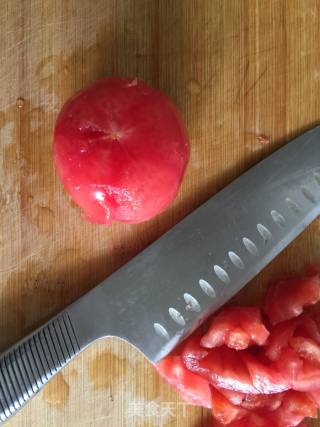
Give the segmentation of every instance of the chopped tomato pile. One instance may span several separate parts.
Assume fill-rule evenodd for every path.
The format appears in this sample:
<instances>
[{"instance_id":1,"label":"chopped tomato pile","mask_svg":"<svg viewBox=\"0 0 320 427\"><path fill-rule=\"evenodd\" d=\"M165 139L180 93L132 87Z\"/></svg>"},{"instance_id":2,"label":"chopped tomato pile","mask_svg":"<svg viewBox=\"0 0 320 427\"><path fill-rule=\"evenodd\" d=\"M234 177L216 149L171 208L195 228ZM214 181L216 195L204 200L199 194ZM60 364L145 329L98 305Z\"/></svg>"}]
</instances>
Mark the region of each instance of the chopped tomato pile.
<instances>
[{"instance_id":1,"label":"chopped tomato pile","mask_svg":"<svg viewBox=\"0 0 320 427\"><path fill-rule=\"evenodd\" d=\"M191 404L199 405L211 409L214 418L213 427L228 425L230 427L289 427L294 426L307 427L303 420L307 417L317 418L317 411L320 406L320 326L319 317L308 313L306 307L316 304L320 301L320 268L314 266L303 278L281 280L273 283L269 287L263 309L256 307L226 307L213 316L205 333L196 332L188 338L175 354L167 357L157 364L156 368L162 377L178 391L182 399Z\"/></svg>"}]
</instances>

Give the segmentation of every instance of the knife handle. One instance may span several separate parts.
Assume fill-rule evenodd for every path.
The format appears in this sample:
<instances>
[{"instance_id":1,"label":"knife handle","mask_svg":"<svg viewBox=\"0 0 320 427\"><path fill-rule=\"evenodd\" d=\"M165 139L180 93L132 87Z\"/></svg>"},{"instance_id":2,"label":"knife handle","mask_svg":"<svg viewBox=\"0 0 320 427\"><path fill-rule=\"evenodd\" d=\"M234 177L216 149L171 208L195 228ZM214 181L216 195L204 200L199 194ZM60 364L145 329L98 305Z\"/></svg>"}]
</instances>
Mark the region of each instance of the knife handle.
<instances>
[{"instance_id":1,"label":"knife handle","mask_svg":"<svg viewBox=\"0 0 320 427\"><path fill-rule=\"evenodd\" d=\"M19 342L0 356L0 425L13 415L26 403L59 371L73 358L81 351L72 323L67 311L63 311L57 316L36 331Z\"/></svg>"}]
</instances>

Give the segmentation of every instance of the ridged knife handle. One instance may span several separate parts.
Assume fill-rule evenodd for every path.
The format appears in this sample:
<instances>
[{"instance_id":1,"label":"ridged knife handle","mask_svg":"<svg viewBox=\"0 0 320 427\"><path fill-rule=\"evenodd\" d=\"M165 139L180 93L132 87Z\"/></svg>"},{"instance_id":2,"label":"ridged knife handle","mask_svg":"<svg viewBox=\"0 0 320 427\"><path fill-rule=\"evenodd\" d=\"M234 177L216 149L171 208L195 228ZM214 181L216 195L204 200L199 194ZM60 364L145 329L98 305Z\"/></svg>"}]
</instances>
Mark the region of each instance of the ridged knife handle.
<instances>
[{"instance_id":1,"label":"ridged knife handle","mask_svg":"<svg viewBox=\"0 0 320 427\"><path fill-rule=\"evenodd\" d=\"M15 345L0 356L0 425L13 415L26 403L59 371L75 356L81 351L70 317L67 312L63 312L39 329Z\"/></svg>"}]
</instances>

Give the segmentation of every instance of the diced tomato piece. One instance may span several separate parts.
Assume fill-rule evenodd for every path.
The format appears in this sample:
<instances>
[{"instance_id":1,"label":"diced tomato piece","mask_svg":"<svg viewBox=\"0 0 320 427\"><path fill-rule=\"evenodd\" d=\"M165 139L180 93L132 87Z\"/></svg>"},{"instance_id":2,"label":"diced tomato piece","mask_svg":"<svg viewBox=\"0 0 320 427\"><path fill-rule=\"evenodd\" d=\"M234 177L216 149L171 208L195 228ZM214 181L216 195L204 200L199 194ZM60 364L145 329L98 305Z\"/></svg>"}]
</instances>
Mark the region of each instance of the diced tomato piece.
<instances>
[{"instance_id":1,"label":"diced tomato piece","mask_svg":"<svg viewBox=\"0 0 320 427\"><path fill-rule=\"evenodd\" d=\"M206 374L208 380L215 386L246 393L257 393L257 391L253 385L250 375L246 366L239 357L236 351L223 347L215 349L212 349L208 356L200 361L199 366L202 371Z\"/></svg>"},{"instance_id":2,"label":"diced tomato piece","mask_svg":"<svg viewBox=\"0 0 320 427\"><path fill-rule=\"evenodd\" d=\"M254 394L259 392L253 386L247 367L242 361L237 351L224 347L214 348L209 351L204 349L200 346L200 337L193 337L191 341L187 340L186 346L182 354L185 365L188 369L208 380L214 387L227 389L241 392Z\"/></svg>"},{"instance_id":3,"label":"diced tomato piece","mask_svg":"<svg viewBox=\"0 0 320 427\"><path fill-rule=\"evenodd\" d=\"M307 360L303 360L302 368L298 372L295 380L293 383L293 389L300 391L311 391L319 389L320 379L320 369L319 365L311 362Z\"/></svg>"},{"instance_id":4,"label":"diced tomato piece","mask_svg":"<svg viewBox=\"0 0 320 427\"><path fill-rule=\"evenodd\" d=\"M157 364L155 366L160 375L171 385L178 391L182 399L192 404L202 406L207 408L211 408L211 390L208 381L197 375L189 371L185 366L181 357L182 356L168 356Z\"/></svg>"},{"instance_id":5,"label":"diced tomato piece","mask_svg":"<svg viewBox=\"0 0 320 427\"><path fill-rule=\"evenodd\" d=\"M267 394L269 395L261 394L257 395L247 394L243 400L241 404L242 407L251 411L262 409L266 409L270 411L274 411L278 409L281 405L284 393L277 393L275 394Z\"/></svg>"},{"instance_id":6,"label":"diced tomato piece","mask_svg":"<svg viewBox=\"0 0 320 427\"><path fill-rule=\"evenodd\" d=\"M209 354L209 350L202 347L201 347L200 343L201 339L201 335L197 334L193 334L186 340L184 345L182 348L182 354L184 359L192 361L193 360L198 361L204 358Z\"/></svg>"},{"instance_id":7,"label":"diced tomato piece","mask_svg":"<svg viewBox=\"0 0 320 427\"><path fill-rule=\"evenodd\" d=\"M229 401L235 405L242 405L243 400L244 400L247 395L244 393L237 391L221 388L217 390L226 397Z\"/></svg>"},{"instance_id":8,"label":"diced tomato piece","mask_svg":"<svg viewBox=\"0 0 320 427\"><path fill-rule=\"evenodd\" d=\"M320 335L319 329L315 321L311 317L306 314L299 315L299 317L282 322L272 327L270 331L270 335L265 348L265 354L269 359L274 361L279 359L280 356L283 349L288 346L290 339L294 336L299 335L308 339L311 339L317 343L319 343Z\"/></svg>"},{"instance_id":9,"label":"diced tomato piece","mask_svg":"<svg viewBox=\"0 0 320 427\"><path fill-rule=\"evenodd\" d=\"M219 392L225 396L231 403L235 405L239 405L244 408L251 411L261 409L266 409L270 411L274 411L280 407L284 393L266 394L246 394L229 390L223 389L219 389Z\"/></svg>"},{"instance_id":10,"label":"diced tomato piece","mask_svg":"<svg viewBox=\"0 0 320 427\"><path fill-rule=\"evenodd\" d=\"M290 386L284 375L283 375L273 366L269 364L269 365L258 356L254 356L248 353L242 352L241 357L247 368L250 374L253 385L258 392L264 394L279 393L288 390Z\"/></svg>"},{"instance_id":11,"label":"diced tomato piece","mask_svg":"<svg viewBox=\"0 0 320 427\"><path fill-rule=\"evenodd\" d=\"M311 317L307 314L304 314L296 318L300 320L299 321L297 325L297 327L295 331L295 335L301 336L312 339L314 341L319 344L320 344L320 330L318 325L316 321Z\"/></svg>"},{"instance_id":12,"label":"diced tomato piece","mask_svg":"<svg viewBox=\"0 0 320 427\"><path fill-rule=\"evenodd\" d=\"M283 350L279 359L274 365L278 371L286 378L286 382L290 384L291 388L298 391L306 391L306 392L318 390L320 382L320 368L319 364L316 364L307 360L302 359L291 347L287 347L287 348Z\"/></svg>"},{"instance_id":13,"label":"diced tomato piece","mask_svg":"<svg viewBox=\"0 0 320 427\"><path fill-rule=\"evenodd\" d=\"M320 407L320 388L317 390L310 391L308 394L309 394L309 395L313 400L316 404L319 409Z\"/></svg>"},{"instance_id":14,"label":"diced tomato piece","mask_svg":"<svg viewBox=\"0 0 320 427\"><path fill-rule=\"evenodd\" d=\"M285 426L280 426L271 419L270 418L268 411L260 411L258 412L254 412L250 413L247 417L245 417L240 420L235 421L228 424L228 427L283 427ZM224 425L215 420L213 423L213 427L221 427Z\"/></svg>"},{"instance_id":15,"label":"diced tomato piece","mask_svg":"<svg viewBox=\"0 0 320 427\"><path fill-rule=\"evenodd\" d=\"M270 322L274 324L299 316L302 312L304 307L307 306L312 305L320 301L320 275L314 275L316 276L295 279L281 280L272 284L269 288L265 302L264 309L269 318Z\"/></svg>"},{"instance_id":16,"label":"diced tomato piece","mask_svg":"<svg viewBox=\"0 0 320 427\"><path fill-rule=\"evenodd\" d=\"M292 337L289 342L290 345L301 358L309 360L318 364L320 363L320 346L311 339L310 338L300 337Z\"/></svg>"},{"instance_id":17,"label":"diced tomato piece","mask_svg":"<svg viewBox=\"0 0 320 427\"><path fill-rule=\"evenodd\" d=\"M280 356L283 349L288 346L290 338L292 338L297 325L296 319L291 319L286 321L285 321L273 326L270 332L270 335L265 348L265 354L269 359L273 361L278 360Z\"/></svg>"},{"instance_id":18,"label":"diced tomato piece","mask_svg":"<svg viewBox=\"0 0 320 427\"><path fill-rule=\"evenodd\" d=\"M317 407L313 400L305 393L300 392L291 390L284 394L282 403L279 409L272 414L272 418L277 422L279 426L297 426L303 421L305 417L317 417Z\"/></svg>"},{"instance_id":19,"label":"diced tomato piece","mask_svg":"<svg viewBox=\"0 0 320 427\"><path fill-rule=\"evenodd\" d=\"M301 370L303 366L303 362L299 356L295 352L292 348L286 347L281 353L280 357L274 364L275 368L285 376L286 380L290 385L292 387L296 379L299 370Z\"/></svg>"},{"instance_id":20,"label":"diced tomato piece","mask_svg":"<svg viewBox=\"0 0 320 427\"><path fill-rule=\"evenodd\" d=\"M228 423L228 427L289 427L293 426L302 427L307 427L304 421L300 422L301 423L296 424L298 419L302 417L297 414L291 414L291 419L289 415L287 415L288 423L284 424L275 414L271 414L267 411L259 411L257 412L252 412L246 417L238 421L235 421L229 424ZM221 427L224 425L214 420L213 427Z\"/></svg>"},{"instance_id":21,"label":"diced tomato piece","mask_svg":"<svg viewBox=\"0 0 320 427\"><path fill-rule=\"evenodd\" d=\"M215 419L217 419L220 423L224 424L229 424L234 421L239 420L243 418L247 415L247 411L239 406L233 404L222 394L217 390L213 388L212 395L212 413Z\"/></svg>"},{"instance_id":22,"label":"diced tomato piece","mask_svg":"<svg viewBox=\"0 0 320 427\"><path fill-rule=\"evenodd\" d=\"M259 310L248 308L225 308L214 319L206 334L202 336L199 330L189 337L174 356L183 367L184 377L178 367L177 374L172 375L172 365L168 367L169 381L180 391L183 398L191 403L202 402L208 398L208 386L211 391L212 412L215 419L212 426L245 427L306 427L303 418L308 417L315 417L320 403L320 323L315 320L316 312L311 316L305 313L298 315L305 305L313 303L316 299L308 298L313 293L316 297L320 284L320 275L279 283L273 286L276 299L284 301L284 320L280 322L280 312L275 311L277 317L271 318L273 325L269 332L263 323ZM205 382L206 398L192 395L198 393L197 382L191 378L198 378ZM182 382L184 387L175 385L175 381ZM288 306L288 301L293 303L293 308ZM286 300L284 290L289 291ZM191 370L193 377L188 375Z\"/></svg>"},{"instance_id":23,"label":"diced tomato piece","mask_svg":"<svg viewBox=\"0 0 320 427\"><path fill-rule=\"evenodd\" d=\"M263 411L253 412L251 413L248 422L247 427L281 427L276 423L274 423L268 411L262 410ZM283 427L285 426L280 426Z\"/></svg>"},{"instance_id":24,"label":"diced tomato piece","mask_svg":"<svg viewBox=\"0 0 320 427\"><path fill-rule=\"evenodd\" d=\"M256 307L227 307L215 316L207 333L202 337L201 344L204 347L210 348L222 346L224 344L233 349L238 350L242 350L253 344L262 345L265 343L269 335L269 333L262 321L260 309Z\"/></svg>"}]
</instances>

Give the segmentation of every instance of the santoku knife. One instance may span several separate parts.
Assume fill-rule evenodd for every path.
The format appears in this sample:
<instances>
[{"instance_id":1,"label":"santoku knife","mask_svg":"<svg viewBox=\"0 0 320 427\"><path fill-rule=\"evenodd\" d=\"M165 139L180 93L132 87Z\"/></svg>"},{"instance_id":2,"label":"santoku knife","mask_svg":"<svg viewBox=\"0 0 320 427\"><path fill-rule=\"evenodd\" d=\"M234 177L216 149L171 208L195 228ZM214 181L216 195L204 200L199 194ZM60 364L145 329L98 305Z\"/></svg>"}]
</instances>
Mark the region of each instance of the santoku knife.
<instances>
[{"instance_id":1,"label":"santoku knife","mask_svg":"<svg viewBox=\"0 0 320 427\"><path fill-rule=\"evenodd\" d=\"M49 381L60 369L80 352L97 339L108 336L118 336L135 346L154 364L164 357L206 318L221 306L264 267L320 214L320 127L316 127L286 145L248 171L188 216L141 253L95 288L72 304L50 321L0 356L0 422L4 422L19 409Z\"/></svg>"}]
</instances>

